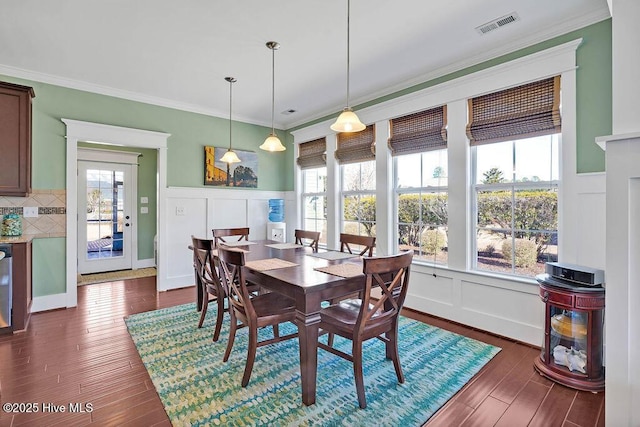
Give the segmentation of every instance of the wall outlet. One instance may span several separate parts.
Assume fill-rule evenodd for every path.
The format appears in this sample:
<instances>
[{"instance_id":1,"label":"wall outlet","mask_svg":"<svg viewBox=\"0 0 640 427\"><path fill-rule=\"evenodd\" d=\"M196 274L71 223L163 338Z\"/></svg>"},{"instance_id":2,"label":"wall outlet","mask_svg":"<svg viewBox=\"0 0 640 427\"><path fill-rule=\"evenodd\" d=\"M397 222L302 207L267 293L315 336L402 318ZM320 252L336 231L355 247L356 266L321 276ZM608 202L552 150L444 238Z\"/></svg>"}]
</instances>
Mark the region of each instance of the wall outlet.
<instances>
[{"instance_id":1,"label":"wall outlet","mask_svg":"<svg viewBox=\"0 0 640 427\"><path fill-rule=\"evenodd\" d=\"M184 216L185 214L185 210L184 206L177 206L176 209L176 216Z\"/></svg>"},{"instance_id":2,"label":"wall outlet","mask_svg":"<svg viewBox=\"0 0 640 427\"><path fill-rule=\"evenodd\" d=\"M23 207L23 215L25 218L28 217L38 217L39 213L38 212L38 207Z\"/></svg>"},{"instance_id":3,"label":"wall outlet","mask_svg":"<svg viewBox=\"0 0 640 427\"><path fill-rule=\"evenodd\" d=\"M271 238L273 240L284 242L284 234L283 229L272 229L272 233Z\"/></svg>"}]
</instances>

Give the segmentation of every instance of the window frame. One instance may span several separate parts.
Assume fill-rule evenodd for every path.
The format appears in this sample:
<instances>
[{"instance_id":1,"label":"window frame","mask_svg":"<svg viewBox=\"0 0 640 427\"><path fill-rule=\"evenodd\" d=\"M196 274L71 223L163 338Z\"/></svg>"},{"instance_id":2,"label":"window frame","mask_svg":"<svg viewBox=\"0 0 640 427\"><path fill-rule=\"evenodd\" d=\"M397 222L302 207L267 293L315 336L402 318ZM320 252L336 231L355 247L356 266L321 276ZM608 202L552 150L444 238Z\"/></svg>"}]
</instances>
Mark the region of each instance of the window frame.
<instances>
[{"instance_id":1,"label":"window frame","mask_svg":"<svg viewBox=\"0 0 640 427\"><path fill-rule=\"evenodd\" d=\"M323 210L323 218L316 218L315 221L322 220L324 221L324 228L320 230L308 227L306 223L308 219L305 215L305 200L309 197L324 197L326 206L328 194L326 180L328 179L327 172L327 166L323 167L303 169L301 171L301 185L302 191L299 200L300 208L301 228L303 229L322 232L319 246L326 247L327 238L326 234L327 234L326 230L328 226L328 218L327 220L328 213L326 207ZM305 192L307 180L307 172L320 170L321 169L325 169L325 192Z\"/></svg>"},{"instance_id":2,"label":"window frame","mask_svg":"<svg viewBox=\"0 0 640 427\"><path fill-rule=\"evenodd\" d=\"M470 166L471 180L470 184L471 224L468 243L470 247L469 258L469 268L471 272L524 279L534 279L534 277L518 274L515 264L512 260L511 273L478 268L478 240L477 235L480 229L478 222L478 194L483 191L511 191L511 210L513 214L515 197L516 192L523 190L555 190L557 194L557 209L559 215L561 201L560 190L562 183L562 164L558 162L557 178L545 181L515 181L517 171L513 169L508 182L492 184L484 184L476 182L478 175L478 149L486 145L470 146ZM508 231L513 241L515 233L528 232L540 232L544 233L553 232L553 230L516 229L513 224L514 219L512 214L512 228L498 229L496 231ZM508 141L511 145L512 167L516 158L517 142L527 140L531 137L526 137ZM558 155L562 152L562 132L546 136L550 138L557 138L556 142ZM558 252L562 246L560 240L560 219L555 230Z\"/></svg>"},{"instance_id":3,"label":"window frame","mask_svg":"<svg viewBox=\"0 0 640 427\"><path fill-rule=\"evenodd\" d=\"M438 150L416 153L400 155L393 157L393 182L392 180L393 188L393 231L394 251L400 252L400 242L399 244L400 234L399 229L400 225L399 218L399 199L401 194L414 194L445 193L448 197L449 193L448 178L447 176L447 185L410 187L398 188L399 179L398 168L398 158L405 156L420 155L420 179L421 185L424 181L424 165L423 156L428 153L438 151L445 151L445 163L448 163L449 155L448 148L444 148ZM423 264L431 266L447 267L448 263L439 262L423 258L414 257L413 262L419 264ZM424 228L424 223L421 219L419 226ZM447 214L447 220L446 227L448 232L449 223ZM420 250L423 248L420 245Z\"/></svg>"},{"instance_id":4,"label":"window frame","mask_svg":"<svg viewBox=\"0 0 640 427\"><path fill-rule=\"evenodd\" d=\"M386 139L382 139L387 129L389 119L436 105L447 105L449 167L448 198L449 236L448 267L429 269L429 273L442 270L460 277L475 278L483 282L494 275L470 269L469 234L473 227L470 197L470 148L464 127L467 122L467 99L555 75L560 75L562 80L562 143L560 149L560 181L558 189L558 223L559 259L576 261L582 258L583 224L573 219L574 206L582 204L582 186L597 179L576 172L576 114L577 108L576 53L583 39L577 38L572 40L431 86L360 109L357 113L365 123L375 123L378 127L376 145L377 177L377 246L383 256L396 251L393 218L396 214L393 192L394 187L391 155L386 154ZM332 156L328 156L329 179L328 196L328 222L330 245L335 244L341 223L339 165ZM336 134L329 130L329 120L291 131L296 144L326 135L328 146L335 148ZM502 275L491 280L492 286L505 287L538 284L534 279ZM299 177L294 183L299 193Z\"/></svg>"},{"instance_id":5,"label":"window frame","mask_svg":"<svg viewBox=\"0 0 640 427\"><path fill-rule=\"evenodd\" d=\"M376 160L366 160L368 161L339 164L339 172L340 180L338 195L340 207L339 230L344 233L350 233L345 230L345 222L347 222L345 218L345 198L355 196L359 197L364 196L372 196L375 198L377 206L377 180L374 180L374 189L366 190L343 190L345 177L344 168L356 165L360 165L359 174L360 185L362 180L362 163L373 163L374 174L375 176L376 164ZM376 235L377 233L377 222L378 214L376 205L375 221L366 221L372 223L372 228L376 228ZM348 221L351 222L358 222L358 229L364 221Z\"/></svg>"}]
</instances>

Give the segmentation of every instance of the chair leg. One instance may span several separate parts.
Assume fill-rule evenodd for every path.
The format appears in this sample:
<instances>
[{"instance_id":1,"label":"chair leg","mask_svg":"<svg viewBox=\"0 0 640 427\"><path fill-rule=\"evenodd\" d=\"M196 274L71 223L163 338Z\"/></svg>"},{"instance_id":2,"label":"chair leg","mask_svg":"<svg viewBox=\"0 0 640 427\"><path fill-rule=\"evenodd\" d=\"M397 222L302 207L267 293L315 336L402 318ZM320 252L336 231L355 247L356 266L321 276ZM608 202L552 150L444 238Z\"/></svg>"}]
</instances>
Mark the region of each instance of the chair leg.
<instances>
[{"instance_id":1,"label":"chair leg","mask_svg":"<svg viewBox=\"0 0 640 427\"><path fill-rule=\"evenodd\" d=\"M334 346L333 345L334 335L333 333L329 333L328 335L327 344L330 347Z\"/></svg>"},{"instance_id":2,"label":"chair leg","mask_svg":"<svg viewBox=\"0 0 640 427\"><path fill-rule=\"evenodd\" d=\"M394 331L390 331L387 335L389 339L387 346L387 352L390 353L391 358L394 364L394 366L399 383L404 383L404 377L400 362L398 348L397 333L394 329Z\"/></svg>"},{"instance_id":3,"label":"chair leg","mask_svg":"<svg viewBox=\"0 0 640 427\"><path fill-rule=\"evenodd\" d=\"M358 340L354 340L352 346L353 363L354 369L354 374L359 405L361 409L366 409L366 401L363 375L362 342Z\"/></svg>"},{"instance_id":4,"label":"chair leg","mask_svg":"<svg viewBox=\"0 0 640 427\"><path fill-rule=\"evenodd\" d=\"M246 387L249 381L252 371L253 365L254 365L257 347L257 337L258 333L257 328L249 327L249 337L247 359L243 377L241 382L242 387Z\"/></svg>"},{"instance_id":5,"label":"chair leg","mask_svg":"<svg viewBox=\"0 0 640 427\"><path fill-rule=\"evenodd\" d=\"M198 328L201 328L204 322L206 316L208 305L208 296L209 295L205 294L202 303L201 313L198 325Z\"/></svg>"},{"instance_id":6,"label":"chair leg","mask_svg":"<svg viewBox=\"0 0 640 427\"><path fill-rule=\"evenodd\" d=\"M275 338L279 337L279 324L278 326L277 324L272 326L273 330L274 339Z\"/></svg>"},{"instance_id":7,"label":"chair leg","mask_svg":"<svg viewBox=\"0 0 640 427\"><path fill-rule=\"evenodd\" d=\"M217 312L216 323L214 332L213 337L213 341L216 342L218 341L223 321L224 311L224 298L217 297Z\"/></svg>"},{"instance_id":8,"label":"chair leg","mask_svg":"<svg viewBox=\"0 0 640 427\"><path fill-rule=\"evenodd\" d=\"M227 347L223 359L224 362L228 361L233 345L235 337L237 326L237 322L232 308L230 308L231 318L229 337Z\"/></svg>"}]
</instances>

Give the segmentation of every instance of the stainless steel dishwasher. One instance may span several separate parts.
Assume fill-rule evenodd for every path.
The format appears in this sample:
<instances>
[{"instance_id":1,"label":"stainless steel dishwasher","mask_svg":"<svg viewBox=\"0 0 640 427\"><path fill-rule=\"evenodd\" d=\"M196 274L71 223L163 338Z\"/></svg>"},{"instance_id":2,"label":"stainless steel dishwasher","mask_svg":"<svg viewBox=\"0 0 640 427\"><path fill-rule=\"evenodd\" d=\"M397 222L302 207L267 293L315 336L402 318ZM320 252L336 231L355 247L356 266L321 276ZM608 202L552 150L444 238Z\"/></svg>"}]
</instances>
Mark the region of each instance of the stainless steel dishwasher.
<instances>
[{"instance_id":1,"label":"stainless steel dishwasher","mask_svg":"<svg viewBox=\"0 0 640 427\"><path fill-rule=\"evenodd\" d=\"M9 244L0 244L0 325L0 329L5 328L9 328L11 324L12 294L12 246Z\"/></svg>"}]
</instances>

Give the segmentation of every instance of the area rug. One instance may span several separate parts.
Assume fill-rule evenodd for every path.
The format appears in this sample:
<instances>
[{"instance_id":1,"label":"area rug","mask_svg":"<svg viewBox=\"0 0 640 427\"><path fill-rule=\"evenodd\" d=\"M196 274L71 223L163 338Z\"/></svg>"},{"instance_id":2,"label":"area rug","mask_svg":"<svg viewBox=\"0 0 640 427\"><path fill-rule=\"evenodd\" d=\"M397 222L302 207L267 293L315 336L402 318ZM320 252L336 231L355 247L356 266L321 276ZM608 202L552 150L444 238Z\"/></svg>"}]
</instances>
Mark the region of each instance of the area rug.
<instances>
[{"instance_id":1,"label":"area rug","mask_svg":"<svg viewBox=\"0 0 640 427\"><path fill-rule=\"evenodd\" d=\"M147 277L156 276L156 268L151 267L149 268L144 268L133 270L123 270L110 272L79 275L78 278L78 285L83 285L131 279Z\"/></svg>"},{"instance_id":2,"label":"area rug","mask_svg":"<svg viewBox=\"0 0 640 427\"><path fill-rule=\"evenodd\" d=\"M243 389L240 384L245 364L247 347L247 328L239 330L230 359L225 364L222 360L227 341L229 320L226 313L220 341L211 342L215 313L208 313L204 328L197 329L199 315L194 303L132 315L124 320L173 426L237 425L242 426L421 426L448 400L468 382L501 349L496 347L416 321L402 317L399 328L399 351L406 382L398 385L392 362L385 359L384 342L369 339L364 346L364 372L367 409L359 409L355 387L352 364L328 352L318 350L317 403L307 407L302 404L299 365L299 347L296 339L258 348L256 361L249 384ZM336 336L334 346L350 352L351 342ZM285 324L280 327L281 334L295 330L294 324ZM271 335L271 328L263 328L259 333Z\"/></svg>"}]
</instances>

